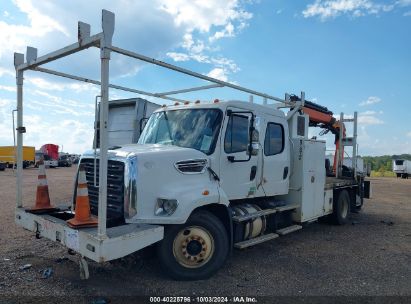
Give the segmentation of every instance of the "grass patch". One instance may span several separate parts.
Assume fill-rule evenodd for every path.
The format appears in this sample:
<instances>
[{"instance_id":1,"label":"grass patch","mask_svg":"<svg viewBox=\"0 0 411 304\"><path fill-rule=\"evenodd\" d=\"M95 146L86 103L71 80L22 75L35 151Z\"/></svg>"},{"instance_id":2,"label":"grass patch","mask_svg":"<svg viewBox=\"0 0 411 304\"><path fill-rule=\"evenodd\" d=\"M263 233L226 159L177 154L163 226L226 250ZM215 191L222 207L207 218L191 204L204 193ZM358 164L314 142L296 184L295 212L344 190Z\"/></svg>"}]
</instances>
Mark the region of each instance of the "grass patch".
<instances>
[{"instance_id":1,"label":"grass patch","mask_svg":"<svg viewBox=\"0 0 411 304\"><path fill-rule=\"evenodd\" d=\"M372 170L371 173L371 177L396 177L396 174L392 171L376 171Z\"/></svg>"}]
</instances>

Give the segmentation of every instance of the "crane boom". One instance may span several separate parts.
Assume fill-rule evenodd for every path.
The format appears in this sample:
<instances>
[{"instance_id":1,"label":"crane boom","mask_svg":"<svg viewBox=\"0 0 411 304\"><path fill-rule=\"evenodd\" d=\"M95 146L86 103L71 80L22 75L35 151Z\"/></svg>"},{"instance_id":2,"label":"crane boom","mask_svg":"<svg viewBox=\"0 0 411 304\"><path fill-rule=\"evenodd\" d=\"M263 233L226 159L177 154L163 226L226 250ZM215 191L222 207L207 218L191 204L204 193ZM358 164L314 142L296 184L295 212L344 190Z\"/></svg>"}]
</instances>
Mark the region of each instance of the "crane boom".
<instances>
[{"instance_id":1,"label":"crane boom","mask_svg":"<svg viewBox=\"0 0 411 304\"><path fill-rule=\"evenodd\" d=\"M319 127L325 130L324 135L330 131L335 135L335 139L334 143L336 147L334 155L333 172L336 173L337 163L337 153L341 148L341 157L340 162L343 163L344 152L344 148L343 144L340 148L339 142L340 132L340 128L342 128L343 139L346 137L346 131L344 123L339 121L333 116L333 112L326 107L325 107L313 102L305 100L302 108L303 112L309 116L309 126L314 127ZM301 99L296 95L291 95L290 98L291 101L300 101Z\"/></svg>"}]
</instances>

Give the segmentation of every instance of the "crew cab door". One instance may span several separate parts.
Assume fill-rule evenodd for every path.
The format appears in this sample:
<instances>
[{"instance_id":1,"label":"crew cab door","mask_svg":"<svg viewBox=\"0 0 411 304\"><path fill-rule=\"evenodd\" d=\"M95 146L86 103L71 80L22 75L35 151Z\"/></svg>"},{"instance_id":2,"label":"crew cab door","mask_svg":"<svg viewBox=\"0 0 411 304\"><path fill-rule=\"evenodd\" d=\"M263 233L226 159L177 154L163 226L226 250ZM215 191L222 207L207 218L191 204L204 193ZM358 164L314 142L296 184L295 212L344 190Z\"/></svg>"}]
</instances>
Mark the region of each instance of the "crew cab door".
<instances>
[{"instance_id":1,"label":"crew cab door","mask_svg":"<svg viewBox=\"0 0 411 304\"><path fill-rule=\"evenodd\" d=\"M254 196L256 192L257 168L257 160L258 156L250 155L248 149L250 142L250 127L252 115L244 110L230 107L227 111L232 111L231 115L227 116L224 122L224 126L222 139L220 163L220 174L221 186L227 196L228 199L241 199Z\"/></svg>"},{"instance_id":2,"label":"crew cab door","mask_svg":"<svg viewBox=\"0 0 411 304\"><path fill-rule=\"evenodd\" d=\"M284 118L273 116L268 116L264 122L265 126L264 135L263 149L262 153L263 161L263 179L262 183L265 194L268 196L287 194L289 189L289 177L291 169L290 165L288 131L288 126L287 122Z\"/></svg>"}]
</instances>

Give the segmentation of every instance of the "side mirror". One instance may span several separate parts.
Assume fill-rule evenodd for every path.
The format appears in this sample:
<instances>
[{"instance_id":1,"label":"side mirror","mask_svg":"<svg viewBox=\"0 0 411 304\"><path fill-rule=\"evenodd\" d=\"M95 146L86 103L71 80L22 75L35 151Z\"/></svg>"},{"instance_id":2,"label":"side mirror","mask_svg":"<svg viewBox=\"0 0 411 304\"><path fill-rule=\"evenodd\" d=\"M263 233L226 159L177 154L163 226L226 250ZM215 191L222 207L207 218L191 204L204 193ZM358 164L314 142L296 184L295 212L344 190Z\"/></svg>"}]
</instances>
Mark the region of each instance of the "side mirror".
<instances>
[{"instance_id":1,"label":"side mirror","mask_svg":"<svg viewBox=\"0 0 411 304\"><path fill-rule=\"evenodd\" d=\"M259 143L252 143L252 146L251 155L255 156L258 155L259 149L260 151L260 147Z\"/></svg>"}]
</instances>

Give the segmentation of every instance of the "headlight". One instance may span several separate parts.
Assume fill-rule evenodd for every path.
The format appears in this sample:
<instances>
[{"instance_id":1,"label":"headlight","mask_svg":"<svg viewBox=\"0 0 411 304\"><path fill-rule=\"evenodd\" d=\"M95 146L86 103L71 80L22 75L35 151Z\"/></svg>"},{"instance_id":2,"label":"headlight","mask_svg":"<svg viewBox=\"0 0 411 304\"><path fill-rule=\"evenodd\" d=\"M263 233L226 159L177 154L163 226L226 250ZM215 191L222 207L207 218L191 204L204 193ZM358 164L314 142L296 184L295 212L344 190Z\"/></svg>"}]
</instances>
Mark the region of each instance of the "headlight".
<instances>
[{"instance_id":1,"label":"headlight","mask_svg":"<svg viewBox=\"0 0 411 304\"><path fill-rule=\"evenodd\" d=\"M174 213L178 206L178 201L175 199L166 199L158 198L155 210L155 215L160 216L169 216L173 214Z\"/></svg>"}]
</instances>

